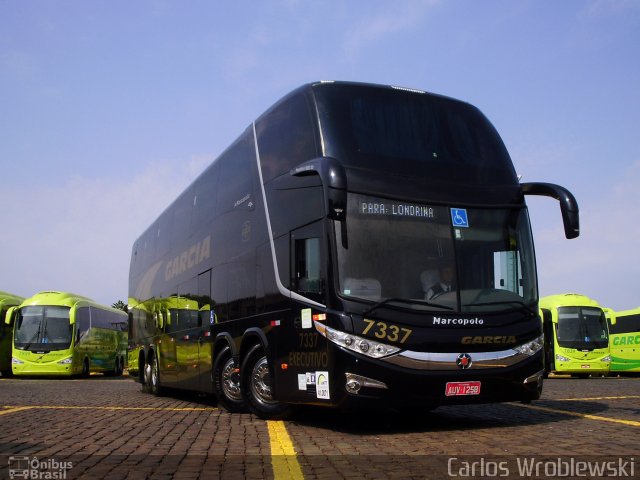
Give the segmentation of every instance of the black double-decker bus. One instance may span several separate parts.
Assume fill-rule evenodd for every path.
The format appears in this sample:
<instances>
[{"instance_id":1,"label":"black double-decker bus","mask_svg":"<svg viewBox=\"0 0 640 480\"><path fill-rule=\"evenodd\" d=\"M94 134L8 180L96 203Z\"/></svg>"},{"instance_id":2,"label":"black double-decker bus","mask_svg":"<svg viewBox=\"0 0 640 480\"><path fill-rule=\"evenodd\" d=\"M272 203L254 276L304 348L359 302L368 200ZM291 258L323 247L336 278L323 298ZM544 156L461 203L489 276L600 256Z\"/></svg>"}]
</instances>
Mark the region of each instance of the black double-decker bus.
<instances>
[{"instance_id":1,"label":"black double-decker bus","mask_svg":"<svg viewBox=\"0 0 640 480\"><path fill-rule=\"evenodd\" d=\"M318 82L299 87L264 113L171 204L134 244L130 272L129 370L147 391L158 394L167 387L215 393L220 404L230 411L248 410L264 418L283 418L297 404L434 408L438 405L531 400L540 397L544 371L536 269L531 231L524 197L528 194L550 196L559 200L567 239L578 236L578 207L572 194L560 186L544 183L520 183L508 154L495 129L477 108L453 99L411 89L346 82Z\"/></svg>"}]
</instances>

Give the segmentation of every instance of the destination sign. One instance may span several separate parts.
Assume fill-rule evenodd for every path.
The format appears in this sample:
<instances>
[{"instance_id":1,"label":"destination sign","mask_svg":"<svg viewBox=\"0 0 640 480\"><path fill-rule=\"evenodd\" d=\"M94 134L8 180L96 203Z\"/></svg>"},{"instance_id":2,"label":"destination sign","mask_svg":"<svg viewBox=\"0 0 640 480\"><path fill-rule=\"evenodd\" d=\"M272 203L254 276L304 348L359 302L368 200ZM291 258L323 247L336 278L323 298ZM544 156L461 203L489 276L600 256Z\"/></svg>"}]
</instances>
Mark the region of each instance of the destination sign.
<instances>
[{"instance_id":1,"label":"destination sign","mask_svg":"<svg viewBox=\"0 0 640 480\"><path fill-rule=\"evenodd\" d=\"M436 214L434 208L428 206L416 204L388 202L384 203L380 202L366 202L362 201L359 206L359 213L365 215L392 216L407 217L436 218Z\"/></svg>"}]
</instances>

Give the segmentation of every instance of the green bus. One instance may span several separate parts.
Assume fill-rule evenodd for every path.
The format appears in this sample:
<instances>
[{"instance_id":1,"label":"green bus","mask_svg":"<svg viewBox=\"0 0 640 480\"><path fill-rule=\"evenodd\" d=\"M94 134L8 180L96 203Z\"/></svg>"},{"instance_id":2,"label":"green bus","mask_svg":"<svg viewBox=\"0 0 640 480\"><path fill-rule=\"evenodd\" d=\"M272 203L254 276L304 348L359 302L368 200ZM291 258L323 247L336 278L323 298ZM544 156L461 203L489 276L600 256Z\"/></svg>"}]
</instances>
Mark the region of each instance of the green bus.
<instances>
[{"instance_id":1,"label":"green bus","mask_svg":"<svg viewBox=\"0 0 640 480\"><path fill-rule=\"evenodd\" d=\"M634 309L622 311L609 311L610 350L611 352L611 374L632 373L640 373L640 307Z\"/></svg>"},{"instance_id":2,"label":"green bus","mask_svg":"<svg viewBox=\"0 0 640 480\"><path fill-rule=\"evenodd\" d=\"M200 370L206 372L206 366L199 356L201 345L205 339L200 337L203 320L208 326L210 310L208 305L200 307L198 301L175 295L164 298L154 298L139 304L130 298L131 317L136 319L131 325L130 339L144 337L146 318L153 319L153 324L167 333L165 341L158 341L158 354L154 361L146 365L147 372L140 371L141 375L153 376L155 380L146 384L147 389L155 393L162 388L157 381L161 367L163 374L163 383L168 386L174 386L179 382L184 386L189 385L196 391ZM130 344L128 363L130 373L139 371L139 358L143 343ZM210 337L210 333L206 331L203 337ZM209 361L208 368L212 368Z\"/></svg>"},{"instance_id":3,"label":"green bus","mask_svg":"<svg viewBox=\"0 0 640 480\"><path fill-rule=\"evenodd\" d=\"M78 375L87 376L92 372L99 372L109 375L122 375L125 364L127 343L127 314L120 310L99 304L88 298L67 292L45 291L25 300L19 305L8 310L5 322L9 324L14 321L14 329L12 355L12 373L17 376L65 376Z\"/></svg>"},{"instance_id":4,"label":"green bus","mask_svg":"<svg viewBox=\"0 0 640 480\"><path fill-rule=\"evenodd\" d=\"M568 374L579 377L586 378L590 375L607 375L610 369L611 359L609 349L609 338L606 318L604 310L595 300L583 295L571 293L548 296L541 298L539 304L543 321L545 356L545 374L554 373Z\"/></svg>"},{"instance_id":5,"label":"green bus","mask_svg":"<svg viewBox=\"0 0 640 480\"><path fill-rule=\"evenodd\" d=\"M0 374L5 377L11 375L11 359L12 339L13 323L5 323L5 318L8 308L18 305L24 301L24 298L0 290Z\"/></svg>"}]
</instances>

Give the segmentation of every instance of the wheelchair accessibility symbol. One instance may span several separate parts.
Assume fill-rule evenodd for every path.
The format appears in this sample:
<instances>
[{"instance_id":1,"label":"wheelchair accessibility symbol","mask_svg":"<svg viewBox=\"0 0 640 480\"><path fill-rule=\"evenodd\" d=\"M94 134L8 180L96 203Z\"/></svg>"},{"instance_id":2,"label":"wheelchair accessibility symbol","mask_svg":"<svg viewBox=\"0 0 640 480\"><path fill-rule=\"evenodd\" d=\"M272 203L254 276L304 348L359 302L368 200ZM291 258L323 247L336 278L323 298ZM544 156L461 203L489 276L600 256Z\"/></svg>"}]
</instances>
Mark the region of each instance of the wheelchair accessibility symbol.
<instances>
[{"instance_id":1,"label":"wheelchair accessibility symbol","mask_svg":"<svg viewBox=\"0 0 640 480\"><path fill-rule=\"evenodd\" d=\"M452 223L454 227L469 227L467 213L466 209L451 208L451 215Z\"/></svg>"}]
</instances>

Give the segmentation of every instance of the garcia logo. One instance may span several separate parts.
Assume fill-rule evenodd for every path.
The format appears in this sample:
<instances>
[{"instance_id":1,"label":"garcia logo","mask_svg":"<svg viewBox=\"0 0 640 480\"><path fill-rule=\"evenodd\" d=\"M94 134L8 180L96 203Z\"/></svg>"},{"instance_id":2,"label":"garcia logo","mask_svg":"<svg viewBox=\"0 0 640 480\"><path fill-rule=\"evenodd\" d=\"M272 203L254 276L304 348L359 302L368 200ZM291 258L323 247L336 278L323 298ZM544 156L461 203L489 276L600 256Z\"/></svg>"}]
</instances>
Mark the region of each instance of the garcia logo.
<instances>
[{"instance_id":1,"label":"garcia logo","mask_svg":"<svg viewBox=\"0 0 640 480\"><path fill-rule=\"evenodd\" d=\"M199 242L194 244L173 259L167 262L165 269L165 280L168 281L190 269L207 259L210 258L211 252L211 236L209 235Z\"/></svg>"},{"instance_id":2,"label":"garcia logo","mask_svg":"<svg viewBox=\"0 0 640 480\"><path fill-rule=\"evenodd\" d=\"M484 325L484 319L476 317L472 318L445 318L434 316L433 317L432 325L462 326L475 325Z\"/></svg>"},{"instance_id":3,"label":"garcia logo","mask_svg":"<svg viewBox=\"0 0 640 480\"><path fill-rule=\"evenodd\" d=\"M516 344L516 336L467 336L462 338L461 343L466 345L471 344Z\"/></svg>"}]
</instances>

